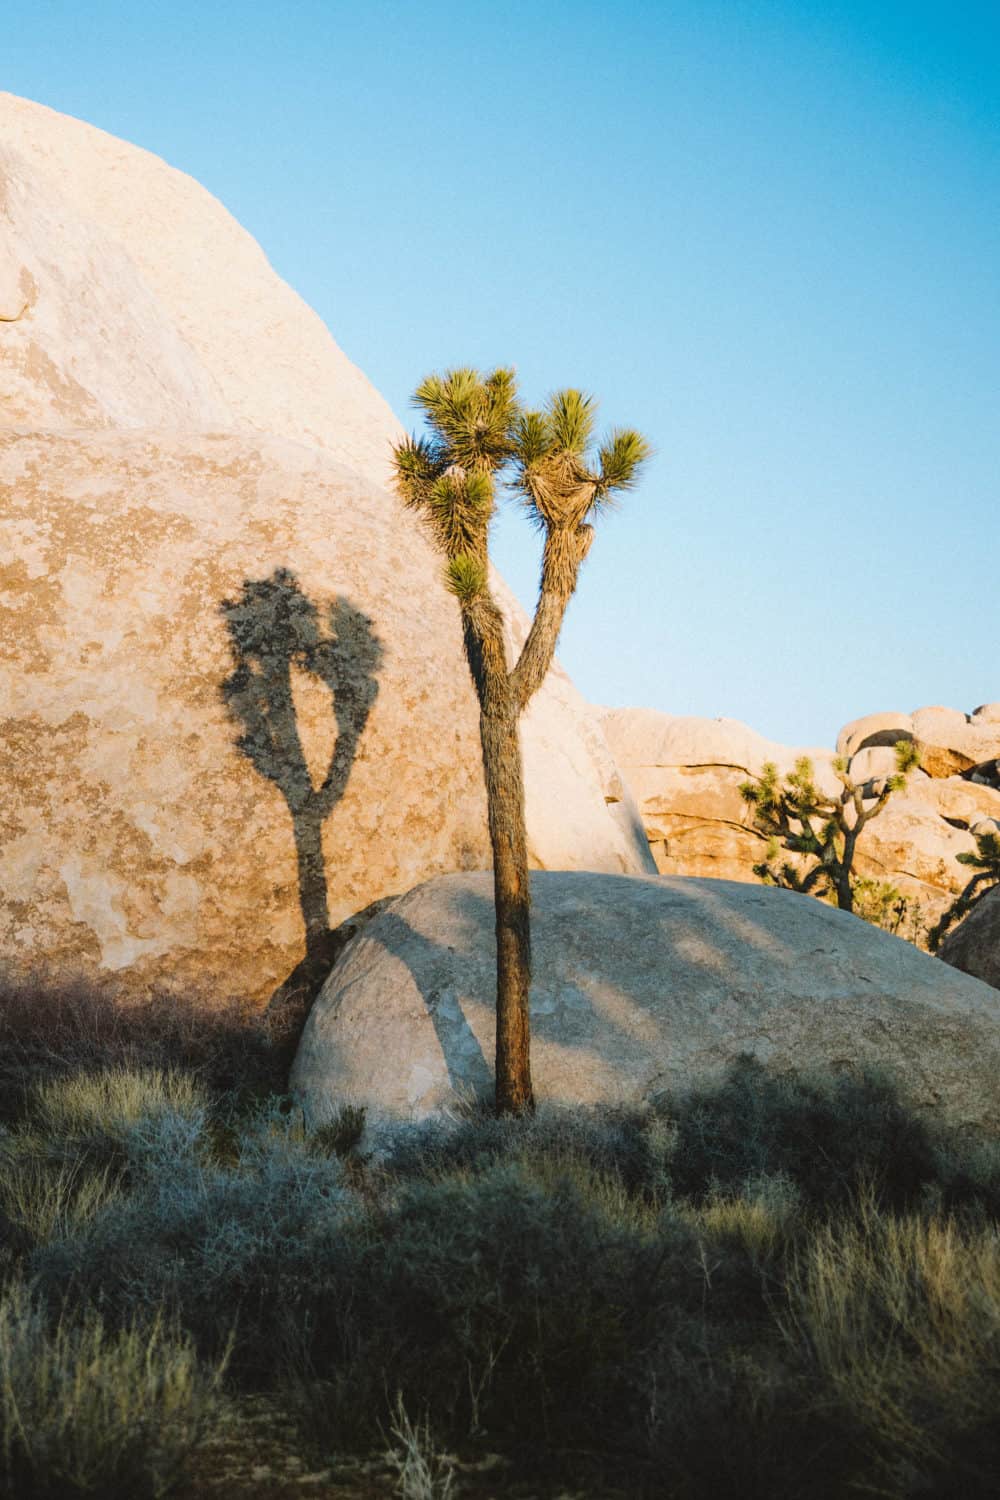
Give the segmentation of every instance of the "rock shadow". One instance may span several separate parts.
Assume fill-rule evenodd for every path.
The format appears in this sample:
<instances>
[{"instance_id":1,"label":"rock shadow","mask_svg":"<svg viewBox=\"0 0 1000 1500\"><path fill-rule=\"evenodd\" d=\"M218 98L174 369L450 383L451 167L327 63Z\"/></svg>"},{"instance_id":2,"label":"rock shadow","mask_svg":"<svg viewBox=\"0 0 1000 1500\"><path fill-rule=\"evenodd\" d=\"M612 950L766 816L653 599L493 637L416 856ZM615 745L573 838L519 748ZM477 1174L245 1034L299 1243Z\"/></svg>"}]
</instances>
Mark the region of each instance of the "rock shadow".
<instances>
[{"instance_id":1,"label":"rock shadow","mask_svg":"<svg viewBox=\"0 0 1000 1500\"><path fill-rule=\"evenodd\" d=\"M387 911L380 914L378 933L380 944L408 968L421 995L434 1028L451 1085L460 1096L470 1091L479 1099L491 1098L494 1088L494 1069L492 1061L488 1061L463 1009L455 982L454 949L420 933L397 912ZM476 907L487 905L473 898L472 910L477 916Z\"/></svg>"},{"instance_id":2,"label":"rock shadow","mask_svg":"<svg viewBox=\"0 0 1000 1500\"><path fill-rule=\"evenodd\" d=\"M235 747L282 793L291 817L298 869L298 892L305 930L305 956L270 998L269 1009L282 1012L293 1025L292 1010L304 1014L348 935L330 930L328 884L322 841L323 825L345 792L363 733L378 692L378 673L385 651L369 617L340 595L322 609L305 596L293 571L280 567L264 580L245 580L238 598L221 602L220 612L228 633L235 668L222 684L221 697L239 732ZM329 761L317 783L312 776L299 732L292 680L296 671L316 680L329 692L336 735Z\"/></svg>"}]
</instances>

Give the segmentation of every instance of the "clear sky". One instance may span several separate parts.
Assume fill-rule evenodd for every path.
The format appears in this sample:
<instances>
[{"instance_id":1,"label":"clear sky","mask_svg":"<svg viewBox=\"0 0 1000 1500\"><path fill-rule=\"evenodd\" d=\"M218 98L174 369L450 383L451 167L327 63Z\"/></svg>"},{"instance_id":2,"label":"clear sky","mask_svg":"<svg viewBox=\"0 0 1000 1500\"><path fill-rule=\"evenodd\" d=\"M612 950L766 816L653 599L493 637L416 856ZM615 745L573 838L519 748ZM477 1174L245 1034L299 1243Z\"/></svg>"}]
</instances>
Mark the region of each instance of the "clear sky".
<instances>
[{"instance_id":1,"label":"clear sky","mask_svg":"<svg viewBox=\"0 0 1000 1500\"><path fill-rule=\"evenodd\" d=\"M235 213L406 421L410 391L425 372L451 364L514 363L529 398L571 383L599 394L606 421L640 426L658 450L641 488L602 524L563 634L561 658L593 701L740 718L789 743L831 743L840 723L867 712L942 703L969 709L1000 692L1000 5L916 0L661 0L657 3L335 0L1 0L0 84L146 146L199 179ZM498 526L499 566L527 604L535 587L537 540L513 514Z\"/></svg>"}]
</instances>

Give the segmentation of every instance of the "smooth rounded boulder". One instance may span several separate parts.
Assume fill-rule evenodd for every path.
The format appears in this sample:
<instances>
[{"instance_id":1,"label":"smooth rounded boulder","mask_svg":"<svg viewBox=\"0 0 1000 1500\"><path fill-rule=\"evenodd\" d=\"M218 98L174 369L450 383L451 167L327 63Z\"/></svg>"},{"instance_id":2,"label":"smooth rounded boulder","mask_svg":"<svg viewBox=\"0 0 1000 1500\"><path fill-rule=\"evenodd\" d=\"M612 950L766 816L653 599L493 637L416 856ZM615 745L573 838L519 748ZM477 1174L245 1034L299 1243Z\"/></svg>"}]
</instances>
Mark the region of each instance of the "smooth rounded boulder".
<instances>
[{"instance_id":1,"label":"smooth rounded boulder","mask_svg":"<svg viewBox=\"0 0 1000 1500\"><path fill-rule=\"evenodd\" d=\"M910 1102L960 1126L1000 1124L1000 992L919 952L911 945L812 898L791 892L710 879L541 872L532 875L532 1064L538 1100L569 1104L623 1103L717 1079L740 1055L751 1055L778 1070L881 1068L898 1080ZM464 1098L491 1094L495 1015L494 909L489 875L457 874L433 879L379 910L342 953L307 1018L291 1082L309 1117L322 1120L347 1103L364 1106L375 1128L414 1121L455 1108Z\"/></svg>"}]
</instances>

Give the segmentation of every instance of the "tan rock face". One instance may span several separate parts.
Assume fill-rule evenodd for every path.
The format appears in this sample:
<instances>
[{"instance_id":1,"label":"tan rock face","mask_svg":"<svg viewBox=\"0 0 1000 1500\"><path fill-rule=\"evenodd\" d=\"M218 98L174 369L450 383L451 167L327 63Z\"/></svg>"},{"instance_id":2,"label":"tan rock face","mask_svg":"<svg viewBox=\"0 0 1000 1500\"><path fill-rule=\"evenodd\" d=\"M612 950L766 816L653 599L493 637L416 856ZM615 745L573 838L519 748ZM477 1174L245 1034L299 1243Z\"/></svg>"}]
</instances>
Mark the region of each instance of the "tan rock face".
<instances>
[{"instance_id":1,"label":"tan rock face","mask_svg":"<svg viewBox=\"0 0 1000 1500\"><path fill-rule=\"evenodd\" d=\"M147 425L224 426L230 414L208 375L117 242L35 179L29 162L0 138L0 427L77 428Z\"/></svg>"},{"instance_id":2,"label":"tan rock face","mask_svg":"<svg viewBox=\"0 0 1000 1500\"><path fill-rule=\"evenodd\" d=\"M407 888L427 871L483 864L486 854L475 712L462 674L457 624L427 548L396 532L389 498L317 453L279 442L110 435L85 439L10 437L0 442L3 578L0 602L2 759L15 773L0 786L4 906L0 948L9 957L118 975L130 984L163 983L265 999L302 955L305 912L335 922L388 891Z\"/></svg>"},{"instance_id":3,"label":"tan rock face","mask_svg":"<svg viewBox=\"0 0 1000 1500\"><path fill-rule=\"evenodd\" d=\"M913 716L914 739L921 753L921 764L930 776L942 778L973 771L978 767L990 768L1000 756L1000 724L986 719L971 721L959 711L940 707L919 709Z\"/></svg>"},{"instance_id":4,"label":"tan rock face","mask_svg":"<svg viewBox=\"0 0 1000 1500\"><path fill-rule=\"evenodd\" d=\"M850 758L865 750L872 748L891 748L901 740L910 740L913 736L913 722L910 714L891 712L865 716L844 726L837 737L836 750L838 756Z\"/></svg>"},{"instance_id":5,"label":"tan rock face","mask_svg":"<svg viewBox=\"0 0 1000 1500\"><path fill-rule=\"evenodd\" d=\"M803 754L812 758L819 785L832 792L837 785L831 770L831 751L795 749L768 740L738 721L665 715L651 709L604 710L600 721L613 754L634 796L659 872L755 881L751 866L762 858L763 842L753 829L751 812L739 794L740 783L761 774L765 762L772 761L786 774Z\"/></svg>"},{"instance_id":6,"label":"tan rock face","mask_svg":"<svg viewBox=\"0 0 1000 1500\"><path fill-rule=\"evenodd\" d=\"M708 880L545 873L532 876L533 932L532 1068L539 1099L563 1103L623 1102L716 1079L739 1055L748 1053L780 1070L877 1065L894 1074L913 1103L958 1124L993 1124L998 1118L997 1069L1000 1064L1000 993L855 918L792 892ZM364 1104L374 1124L416 1120L454 1106L463 1092L490 1094L494 1048L493 909L488 875L442 876L387 905L343 951L309 1017L293 1072L293 1086L310 1114L321 1119L348 1100Z\"/></svg>"},{"instance_id":7,"label":"tan rock face","mask_svg":"<svg viewBox=\"0 0 1000 1500\"><path fill-rule=\"evenodd\" d=\"M387 475L389 444L402 431L386 402L336 345L322 321L273 271L258 244L201 185L145 150L28 100L0 92L0 263L23 265L35 283L32 312L14 344L0 325L0 426L169 426L265 432L324 448L334 457L383 484Z\"/></svg>"},{"instance_id":8,"label":"tan rock face","mask_svg":"<svg viewBox=\"0 0 1000 1500\"><path fill-rule=\"evenodd\" d=\"M476 705L461 651L458 616L428 545L399 521L395 500L317 452L273 440L111 434L62 438L8 434L0 439L0 763L0 889L4 890L0 950L8 959L116 975L127 985L168 984L265 999L302 957L306 925L318 930L437 871L488 864ZM641 868L649 853L606 816L599 768L574 748L568 760L534 764L533 805L563 802L580 817L567 831L552 816L530 829L534 859ZM551 706L546 727L555 754L565 723Z\"/></svg>"}]
</instances>

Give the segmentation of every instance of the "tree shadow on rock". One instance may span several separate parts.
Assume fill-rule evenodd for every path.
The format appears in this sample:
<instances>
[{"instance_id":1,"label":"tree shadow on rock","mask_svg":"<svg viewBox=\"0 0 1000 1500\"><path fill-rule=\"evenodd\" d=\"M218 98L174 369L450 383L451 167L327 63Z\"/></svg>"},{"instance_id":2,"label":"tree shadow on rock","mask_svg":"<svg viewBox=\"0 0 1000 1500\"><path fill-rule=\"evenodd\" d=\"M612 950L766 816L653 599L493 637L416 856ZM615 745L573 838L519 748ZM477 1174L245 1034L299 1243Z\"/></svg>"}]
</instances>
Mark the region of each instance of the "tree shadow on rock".
<instances>
[{"instance_id":1,"label":"tree shadow on rock","mask_svg":"<svg viewBox=\"0 0 1000 1500\"><path fill-rule=\"evenodd\" d=\"M298 868L298 891L305 929L305 956L272 996L268 1008L284 1027L296 1032L341 946L354 932L330 931L328 882L322 843L323 825L344 794L361 738L378 692L377 674L385 652L369 618L342 596L321 610L304 594L293 572L281 567L264 580L244 580L240 597L220 604L235 665L220 691L228 713L239 729L236 747L282 794L291 816ZM315 679L329 691L336 738L322 778L314 781L302 744L293 693L293 674L297 671Z\"/></svg>"}]
</instances>

